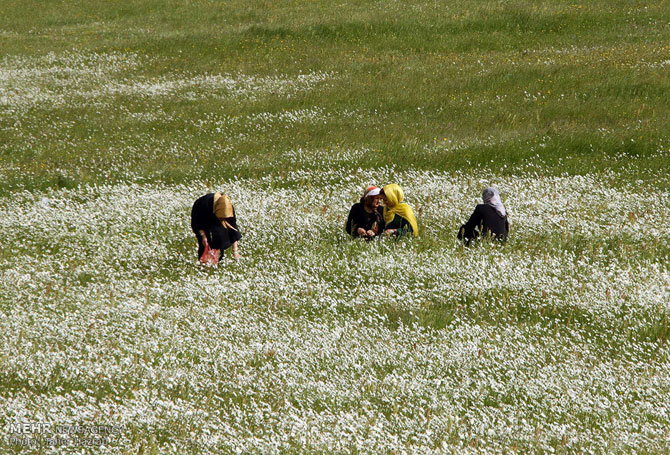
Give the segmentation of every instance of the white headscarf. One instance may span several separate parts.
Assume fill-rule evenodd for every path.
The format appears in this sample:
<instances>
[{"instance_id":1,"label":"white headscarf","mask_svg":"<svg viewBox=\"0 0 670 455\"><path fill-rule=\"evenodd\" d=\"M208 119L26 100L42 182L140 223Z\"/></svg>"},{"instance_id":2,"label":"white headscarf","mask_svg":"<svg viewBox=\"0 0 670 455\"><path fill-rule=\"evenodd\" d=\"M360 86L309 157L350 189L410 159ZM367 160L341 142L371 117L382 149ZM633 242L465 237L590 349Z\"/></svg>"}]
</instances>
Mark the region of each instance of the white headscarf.
<instances>
[{"instance_id":1,"label":"white headscarf","mask_svg":"<svg viewBox=\"0 0 670 455\"><path fill-rule=\"evenodd\" d=\"M500 216L505 217L506 215L506 211L502 203L499 193L497 189L493 187L489 187L484 190L482 196L484 204L488 205L494 208Z\"/></svg>"}]
</instances>

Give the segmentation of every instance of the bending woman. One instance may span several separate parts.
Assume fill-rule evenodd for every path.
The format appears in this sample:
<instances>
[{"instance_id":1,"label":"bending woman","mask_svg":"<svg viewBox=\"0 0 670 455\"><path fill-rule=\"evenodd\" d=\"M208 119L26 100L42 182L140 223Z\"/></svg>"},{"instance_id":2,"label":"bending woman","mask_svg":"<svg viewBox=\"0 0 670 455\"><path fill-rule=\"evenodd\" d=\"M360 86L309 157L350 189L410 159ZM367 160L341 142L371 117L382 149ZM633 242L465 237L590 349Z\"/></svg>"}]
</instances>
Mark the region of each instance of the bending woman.
<instances>
[{"instance_id":1,"label":"bending woman","mask_svg":"<svg viewBox=\"0 0 670 455\"><path fill-rule=\"evenodd\" d=\"M404 195L402 190L398 184L388 184L382 189L381 193L385 203L383 212L385 224L384 234L396 236L400 237L410 233L415 237L418 236L418 226L416 218L412 209L408 204L403 202Z\"/></svg>"},{"instance_id":2,"label":"bending woman","mask_svg":"<svg viewBox=\"0 0 670 455\"><path fill-rule=\"evenodd\" d=\"M191 227L198 241L198 258L201 258L207 244L212 249L220 250L219 259L223 256L223 251L232 246L232 254L234 258L239 258L238 241L241 237L236 221L235 211L230 199L227 195L218 192L207 194L199 198L194 202L191 213Z\"/></svg>"},{"instance_id":3,"label":"bending woman","mask_svg":"<svg viewBox=\"0 0 670 455\"><path fill-rule=\"evenodd\" d=\"M501 200L498 190L490 186L483 191L482 198L484 203L477 205L468 222L459 228L458 239L464 241L465 245L469 246L471 241L481 236L490 236L497 240L504 241L507 239L509 232L509 225L506 211Z\"/></svg>"},{"instance_id":4,"label":"bending woman","mask_svg":"<svg viewBox=\"0 0 670 455\"><path fill-rule=\"evenodd\" d=\"M382 198L380 194L381 190L374 186L370 186L365 192L359 203L354 204L351 208L345 228L347 233L355 238L360 237L370 239L382 233L384 228L383 208L380 206Z\"/></svg>"}]
</instances>

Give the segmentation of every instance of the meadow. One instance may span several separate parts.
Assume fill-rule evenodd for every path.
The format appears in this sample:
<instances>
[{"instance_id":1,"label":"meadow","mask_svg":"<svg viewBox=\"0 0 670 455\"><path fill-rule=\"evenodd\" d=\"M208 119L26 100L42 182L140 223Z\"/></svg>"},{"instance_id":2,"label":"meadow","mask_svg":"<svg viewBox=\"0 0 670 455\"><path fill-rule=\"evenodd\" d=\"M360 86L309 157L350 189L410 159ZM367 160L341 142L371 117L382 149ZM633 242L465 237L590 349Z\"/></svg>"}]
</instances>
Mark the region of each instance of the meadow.
<instances>
[{"instance_id":1,"label":"meadow","mask_svg":"<svg viewBox=\"0 0 670 455\"><path fill-rule=\"evenodd\" d=\"M670 175L670 3L666 1L351 1L68 0L2 0L0 8L0 453L202 454L318 454L559 453L665 454L670 452ZM417 239L352 241L342 229L349 209L368 184L400 183L419 218L420 234ZM198 196L218 189L232 196L243 236L238 262L227 256L218 267L199 267L188 214ZM454 238L488 185L497 185L510 216L510 241L465 248ZM80 426L79 431L63 432L16 431L20 423Z\"/></svg>"}]
</instances>

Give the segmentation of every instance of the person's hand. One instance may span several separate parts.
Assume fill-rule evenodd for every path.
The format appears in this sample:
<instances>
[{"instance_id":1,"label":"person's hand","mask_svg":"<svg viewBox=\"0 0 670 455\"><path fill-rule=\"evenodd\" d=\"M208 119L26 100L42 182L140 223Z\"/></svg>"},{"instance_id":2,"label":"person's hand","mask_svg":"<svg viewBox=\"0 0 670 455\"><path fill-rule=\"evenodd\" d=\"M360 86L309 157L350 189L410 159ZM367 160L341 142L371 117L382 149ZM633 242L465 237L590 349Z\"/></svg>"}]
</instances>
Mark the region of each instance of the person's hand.
<instances>
[{"instance_id":1,"label":"person's hand","mask_svg":"<svg viewBox=\"0 0 670 455\"><path fill-rule=\"evenodd\" d=\"M357 231L358 235L364 237L368 235L364 228L358 228Z\"/></svg>"},{"instance_id":2,"label":"person's hand","mask_svg":"<svg viewBox=\"0 0 670 455\"><path fill-rule=\"evenodd\" d=\"M395 229L388 229L384 231L384 233L385 235L390 236L396 233L397 230Z\"/></svg>"},{"instance_id":3,"label":"person's hand","mask_svg":"<svg viewBox=\"0 0 670 455\"><path fill-rule=\"evenodd\" d=\"M377 234L372 230L368 230L367 233L366 233L368 237L373 237Z\"/></svg>"},{"instance_id":4,"label":"person's hand","mask_svg":"<svg viewBox=\"0 0 670 455\"><path fill-rule=\"evenodd\" d=\"M199 233L202 239L203 243L203 244L206 248L208 246L208 242L207 237L205 231L201 230L199 230Z\"/></svg>"}]
</instances>

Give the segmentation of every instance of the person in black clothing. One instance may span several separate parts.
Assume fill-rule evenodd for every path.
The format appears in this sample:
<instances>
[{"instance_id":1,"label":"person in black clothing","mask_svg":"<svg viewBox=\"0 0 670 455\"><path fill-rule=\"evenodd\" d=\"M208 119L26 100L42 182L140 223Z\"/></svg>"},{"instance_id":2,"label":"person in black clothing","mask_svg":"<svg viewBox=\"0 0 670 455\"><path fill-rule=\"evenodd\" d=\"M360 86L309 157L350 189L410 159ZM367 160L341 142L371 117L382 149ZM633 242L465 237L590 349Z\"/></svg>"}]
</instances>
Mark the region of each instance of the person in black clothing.
<instances>
[{"instance_id":1,"label":"person in black clothing","mask_svg":"<svg viewBox=\"0 0 670 455\"><path fill-rule=\"evenodd\" d=\"M467 247L471 241L481 236L491 236L497 240L504 241L507 239L509 231L509 225L506 211L502 203L498 190L492 187L484 189L482 196L484 203L477 205L473 213L467 223L461 226L458 233L458 239L463 241Z\"/></svg>"},{"instance_id":2,"label":"person in black clothing","mask_svg":"<svg viewBox=\"0 0 670 455\"><path fill-rule=\"evenodd\" d=\"M360 201L351 207L345 228L347 233L355 238L359 237L371 239L382 233L384 229L383 209L381 205L382 198L380 194L381 190L374 186L369 186Z\"/></svg>"},{"instance_id":3,"label":"person in black clothing","mask_svg":"<svg viewBox=\"0 0 670 455\"><path fill-rule=\"evenodd\" d=\"M202 258L207 243L211 249L216 249L220 251L219 260L223 255L224 250L232 246L232 256L239 259L238 242L241 237L236 220L235 212L230 199L227 195L218 192L207 194L197 199L194 203L191 212L191 227L198 241L198 258Z\"/></svg>"}]
</instances>

